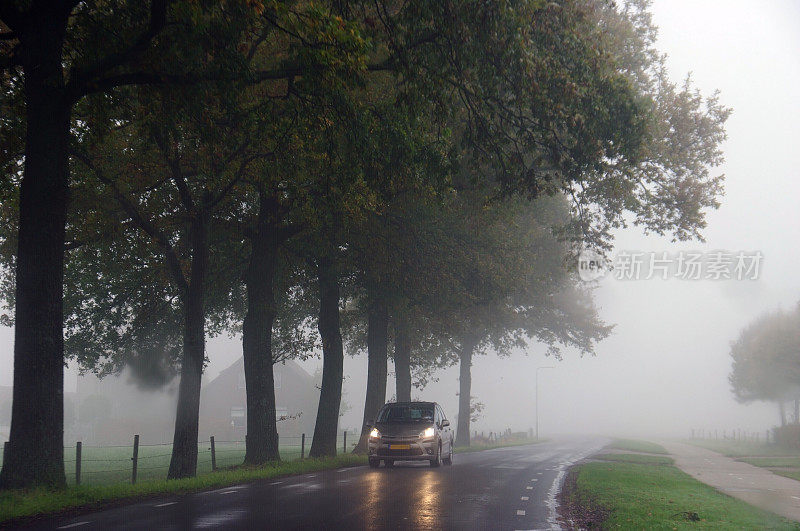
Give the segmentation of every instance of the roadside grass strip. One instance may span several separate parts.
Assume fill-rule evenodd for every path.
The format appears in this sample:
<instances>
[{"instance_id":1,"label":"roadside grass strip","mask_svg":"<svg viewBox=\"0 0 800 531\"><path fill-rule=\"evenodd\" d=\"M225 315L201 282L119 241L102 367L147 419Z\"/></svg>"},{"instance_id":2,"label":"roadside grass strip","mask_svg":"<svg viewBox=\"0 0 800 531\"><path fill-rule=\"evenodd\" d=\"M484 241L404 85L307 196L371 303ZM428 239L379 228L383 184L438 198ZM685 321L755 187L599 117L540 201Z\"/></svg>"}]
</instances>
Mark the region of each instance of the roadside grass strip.
<instances>
[{"instance_id":1,"label":"roadside grass strip","mask_svg":"<svg viewBox=\"0 0 800 531\"><path fill-rule=\"evenodd\" d=\"M200 473L197 477L177 480L147 479L134 484L117 482L113 484L69 486L64 490L36 489L0 491L0 527L29 520L34 517L50 516L59 513L78 514L126 503L131 503L170 494L189 494L257 480L299 475L323 470L340 469L367 464L367 456L348 454L330 458L286 460L257 467L245 466L233 466L213 472ZM533 444L537 441L510 441L498 444L480 445L454 449L459 453L480 451L490 449ZM130 477L130 471L120 471L120 482ZM240 462L243 455L232 458ZM282 483L277 481L272 483L276 485Z\"/></svg>"},{"instance_id":2,"label":"roadside grass strip","mask_svg":"<svg viewBox=\"0 0 800 531\"><path fill-rule=\"evenodd\" d=\"M486 444L477 444L473 443L469 446L454 446L454 453L465 453L481 451L493 449L537 444L542 443L547 441L547 439L539 439L538 441L533 439L528 439L524 440L512 441L507 442Z\"/></svg>"},{"instance_id":3,"label":"roadside grass strip","mask_svg":"<svg viewBox=\"0 0 800 531\"><path fill-rule=\"evenodd\" d=\"M800 452L796 449L785 448L773 443L769 443L750 441L716 440L701 439L684 440L685 443L711 450L729 457L739 458L740 457L778 457L782 456L789 457L800 457Z\"/></svg>"},{"instance_id":4,"label":"roadside grass strip","mask_svg":"<svg viewBox=\"0 0 800 531\"><path fill-rule=\"evenodd\" d=\"M792 479L800 481L800 469L770 469L773 473Z\"/></svg>"},{"instance_id":5,"label":"roadside grass strip","mask_svg":"<svg viewBox=\"0 0 800 531\"><path fill-rule=\"evenodd\" d=\"M665 448L660 445L651 442L629 439L615 439L608 447L613 449L644 453L668 455L668 453Z\"/></svg>"},{"instance_id":6,"label":"roadside grass strip","mask_svg":"<svg viewBox=\"0 0 800 531\"><path fill-rule=\"evenodd\" d=\"M741 457L736 460L747 463L755 466L771 468L771 467L800 468L800 457L790 456L764 457L757 456L753 457Z\"/></svg>"},{"instance_id":7,"label":"roadside grass strip","mask_svg":"<svg viewBox=\"0 0 800 531\"><path fill-rule=\"evenodd\" d=\"M779 456L775 457L743 457L736 460L760 467L765 468L775 474L783 476L792 479L800 481L800 457L792 456Z\"/></svg>"},{"instance_id":8,"label":"roadside grass strip","mask_svg":"<svg viewBox=\"0 0 800 531\"><path fill-rule=\"evenodd\" d=\"M347 454L336 457L287 461L256 467L242 466L199 475L197 477L175 480L150 480L140 482L134 485L123 483L108 485L91 485L71 486L63 490L40 489L0 491L0 523L7 523L34 516L47 515L69 510L75 513L99 509L117 502L133 502L168 494L187 494L214 488L225 487L249 481L301 474L316 471L368 464L366 456Z\"/></svg>"},{"instance_id":9,"label":"roadside grass strip","mask_svg":"<svg viewBox=\"0 0 800 531\"><path fill-rule=\"evenodd\" d=\"M674 460L670 457L658 455L635 454L615 453L606 453L593 456L593 459L608 461L622 462L643 464L660 465L669 465L674 464Z\"/></svg>"},{"instance_id":10,"label":"roadside grass strip","mask_svg":"<svg viewBox=\"0 0 800 531\"><path fill-rule=\"evenodd\" d=\"M782 447L774 444L749 441L713 440L688 440L687 443L714 451L742 462L767 469L775 474L800 481L800 450Z\"/></svg>"},{"instance_id":11,"label":"roadside grass strip","mask_svg":"<svg viewBox=\"0 0 800 531\"><path fill-rule=\"evenodd\" d=\"M568 515L578 527L641 529L683 529L706 528L743 529L800 529L800 525L726 495L698 481L671 465L665 463L603 462L594 461L577 466L570 470L562 497L562 504L569 508ZM591 520L581 522L588 515ZM634 456L641 459L649 456Z\"/></svg>"}]
</instances>

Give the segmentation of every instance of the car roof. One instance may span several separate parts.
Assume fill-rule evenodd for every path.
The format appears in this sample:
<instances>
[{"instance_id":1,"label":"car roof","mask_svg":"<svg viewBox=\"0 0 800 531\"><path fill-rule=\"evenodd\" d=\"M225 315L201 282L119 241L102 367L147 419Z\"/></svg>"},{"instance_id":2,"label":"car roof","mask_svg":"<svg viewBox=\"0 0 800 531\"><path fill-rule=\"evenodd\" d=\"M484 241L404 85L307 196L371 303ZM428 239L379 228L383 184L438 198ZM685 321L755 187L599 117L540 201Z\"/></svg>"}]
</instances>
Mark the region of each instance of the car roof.
<instances>
[{"instance_id":1,"label":"car roof","mask_svg":"<svg viewBox=\"0 0 800 531\"><path fill-rule=\"evenodd\" d=\"M406 401L404 402L389 402L384 405L384 407L388 406L401 405L439 405L435 402L425 401Z\"/></svg>"}]
</instances>

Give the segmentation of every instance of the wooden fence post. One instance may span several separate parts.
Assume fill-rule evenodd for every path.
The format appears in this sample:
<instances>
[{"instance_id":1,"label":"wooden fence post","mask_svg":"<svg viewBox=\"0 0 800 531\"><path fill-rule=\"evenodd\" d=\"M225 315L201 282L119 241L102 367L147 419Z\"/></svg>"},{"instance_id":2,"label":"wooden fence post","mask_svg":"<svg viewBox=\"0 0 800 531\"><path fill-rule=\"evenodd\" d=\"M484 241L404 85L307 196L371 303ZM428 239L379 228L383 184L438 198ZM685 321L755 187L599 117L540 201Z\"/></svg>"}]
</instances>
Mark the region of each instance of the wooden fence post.
<instances>
[{"instance_id":1,"label":"wooden fence post","mask_svg":"<svg viewBox=\"0 0 800 531\"><path fill-rule=\"evenodd\" d=\"M343 453L346 453L347 451L347 443L346 445L347 432L348 431L344 430L343 435Z\"/></svg>"},{"instance_id":2,"label":"wooden fence post","mask_svg":"<svg viewBox=\"0 0 800 531\"><path fill-rule=\"evenodd\" d=\"M75 473L76 485L80 485L81 479L81 469L82 447L82 442L77 440L76 445L76 458Z\"/></svg>"},{"instance_id":3,"label":"wooden fence post","mask_svg":"<svg viewBox=\"0 0 800 531\"><path fill-rule=\"evenodd\" d=\"M301 454L300 458L303 459L304 459L305 439L306 438L305 433L302 433L301 436Z\"/></svg>"},{"instance_id":4,"label":"wooden fence post","mask_svg":"<svg viewBox=\"0 0 800 531\"><path fill-rule=\"evenodd\" d=\"M132 484L135 484L137 479L138 463L139 438L138 433L134 437L134 443L132 461L132 473L131 480Z\"/></svg>"},{"instance_id":5,"label":"wooden fence post","mask_svg":"<svg viewBox=\"0 0 800 531\"><path fill-rule=\"evenodd\" d=\"M217 469L216 459L215 448L215 437L211 435L210 440L211 459L212 467L212 471L216 471Z\"/></svg>"}]
</instances>

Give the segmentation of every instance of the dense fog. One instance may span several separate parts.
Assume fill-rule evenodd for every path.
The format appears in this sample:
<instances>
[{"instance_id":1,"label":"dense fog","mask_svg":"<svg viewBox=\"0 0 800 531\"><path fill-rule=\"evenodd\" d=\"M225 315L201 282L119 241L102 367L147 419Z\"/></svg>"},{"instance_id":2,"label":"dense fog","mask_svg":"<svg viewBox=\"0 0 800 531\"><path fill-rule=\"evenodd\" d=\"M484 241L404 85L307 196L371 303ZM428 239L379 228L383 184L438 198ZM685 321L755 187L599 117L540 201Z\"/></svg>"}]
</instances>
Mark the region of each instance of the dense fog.
<instances>
[{"instance_id":1,"label":"dense fog","mask_svg":"<svg viewBox=\"0 0 800 531\"><path fill-rule=\"evenodd\" d=\"M734 110L727 124L728 139L723 146L726 161L718 171L725 174L725 193L719 210L709 212L704 242L672 242L669 238L643 234L639 228L617 230L612 259L622 252L668 254L673 258L682 252L762 253L758 278L737 280L617 279L610 273L596 283L595 297L601 319L615 326L612 335L598 344L595 357L584 357L567 348L561 361L545 356L545 348L534 343L508 357L476 356L473 367L472 395L485 406L473 429L479 431L526 431L534 427L536 367L555 367L539 371L539 423L541 436L558 433L588 433L688 437L692 430L741 430L763 433L779 421L776 405L762 402L741 405L734 399L728 379L731 369L730 344L744 326L766 311L794 308L800 298L800 276L797 272L800 223L797 147L800 143L800 105L796 104L800 73L800 4L790 0L769 2L661 0L653 4L655 22L660 28L658 47L667 54L671 78L678 80L691 71L693 81L705 95L719 89L721 102ZM366 379L366 355L345 357L344 401L349 405L340 422L341 429L360 430ZM411 396L440 402L451 419L457 414L458 367L437 371L434 380L423 389L414 388ZM210 381L241 356L241 339L222 336L207 341L208 363L203 383ZM12 384L13 330L0 327L0 386ZM66 392L76 390L77 370L71 365L66 371ZM322 366L319 357L299 363L311 376ZM395 393L390 361L387 400Z\"/></svg>"}]
</instances>

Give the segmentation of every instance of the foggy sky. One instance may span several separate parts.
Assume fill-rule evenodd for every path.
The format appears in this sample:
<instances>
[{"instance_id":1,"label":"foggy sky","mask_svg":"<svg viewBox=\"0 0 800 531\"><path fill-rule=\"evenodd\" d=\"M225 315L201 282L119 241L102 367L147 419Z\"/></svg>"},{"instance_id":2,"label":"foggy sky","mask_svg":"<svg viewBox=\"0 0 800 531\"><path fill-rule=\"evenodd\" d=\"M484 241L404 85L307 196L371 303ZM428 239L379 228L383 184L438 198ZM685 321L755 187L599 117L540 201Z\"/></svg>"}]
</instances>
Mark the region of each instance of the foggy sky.
<instances>
[{"instance_id":1,"label":"foggy sky","mask_svg":"<svg viewBox=\"0 0 800 531\"><path fill-rule=\"evenodd\" d=\"M727 124L728 140L723 147L727 162L717 171L726 174L725 194L720 210L709 213L705 242L671 243L668 238L645 236L636 227L617 232L616 249L675 253L681 250L762 251L764 258L759 281L603 280L595 293L602 319L617 326L612 336L598 345L595 358L579 358L576 352L565 351L563 362L543 357L544 348L536 345L510 358L476 357L473 369L473 396L486 405L482 419L473 427L478 430L526 430L534 424L534 373L536 366L551 365L557 368L540 372L540 429L543 436L557 432L584 432L635 435L688 436L690 428L765 430L778 422L777 408L770 404L739 405L734 400L727 380L730 369L729 344L743 326L765 311L793 306L800 298L800 226L798 153L800 149L800 1L658 0L652 10L660 30L659 49L669 55L668 63L673 80L679 81L691 70L695 84L707 95L719 88L722 102L734 111ZM345 358L346 399L353 408L343 418L342 427L357 427L361 422L366 376L366 356ZM457 367L439 373L440 382L411 395L441 402L449 418L457 418ZM241 341L223 337L208 341L209 379L241 356ZM13 330L0 327L0 385L12 385ZM66 391L75 389L75 372L67 370ZM302 364L311 374L322 361L311 360ZM388 397L394 394L394 380L390 376Z\"/></svg>"}]
</instances>

